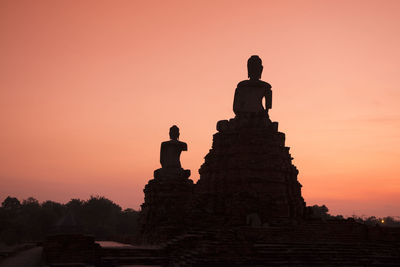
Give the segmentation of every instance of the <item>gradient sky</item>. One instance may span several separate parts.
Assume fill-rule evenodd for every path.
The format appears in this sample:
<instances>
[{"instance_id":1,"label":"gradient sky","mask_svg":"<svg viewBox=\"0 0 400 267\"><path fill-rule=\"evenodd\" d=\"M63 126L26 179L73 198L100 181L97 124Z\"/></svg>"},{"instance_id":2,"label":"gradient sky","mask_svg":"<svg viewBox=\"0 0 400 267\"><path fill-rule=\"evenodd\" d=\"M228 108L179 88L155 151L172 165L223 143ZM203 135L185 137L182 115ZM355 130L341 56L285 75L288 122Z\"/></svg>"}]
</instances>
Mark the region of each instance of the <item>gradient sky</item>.
<instances>
[{"instance_id":1,"label":"gradient sky","mask_svg":"<svg viewBox=\"0 0 400 267\"><path fill-rule=\"evenodd\" d=\"M217 120L233 118L232 103L236 83L247 78L246 61L250 55L257 54L263 59L264 71L262 79L271 83L273 92L273 107L270 112L271 120L279 122L279 129L286 134L286 145L290 146L303 188L303 195L308 205L325 204L333 214L353 215L400 216L400 18L400 1L343 1L217 1L33 1L1 0L0 8L0 202L9 195L24 199L32 195L40 201L51 200L65 203L72 198L86 199L93 195L102 195L125 207L138 209L143 200L143 188L159 165L160 142L167 140L169 127L175 123L181 130L181 140L188 143L189 151L181 154L182 167L192 170L192 180L198 181L198 170L210 148Z\"/></svg>"}]
</instances>

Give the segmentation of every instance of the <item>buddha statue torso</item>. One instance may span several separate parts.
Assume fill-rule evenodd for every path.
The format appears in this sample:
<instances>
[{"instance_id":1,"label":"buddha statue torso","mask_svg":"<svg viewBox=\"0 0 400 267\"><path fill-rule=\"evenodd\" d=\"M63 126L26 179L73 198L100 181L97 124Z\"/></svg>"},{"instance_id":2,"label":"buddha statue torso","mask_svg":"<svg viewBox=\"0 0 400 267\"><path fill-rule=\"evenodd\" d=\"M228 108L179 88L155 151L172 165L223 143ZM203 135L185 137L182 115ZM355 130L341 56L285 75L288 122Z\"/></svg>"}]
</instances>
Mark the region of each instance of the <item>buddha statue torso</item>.
<instances>
[{"instance_id":1,"label":"buddha statue torso","mask_svg":"<svg viewBox=\"0 0 400 267\"><path fill-rule=\"evenodd\" d=\"M186 143L182 142L178 140L179 136L179 128L175 125L170 128L170 136L171 140L167 141L161 143L160 156L160 161L162 168L158 169L154 171L154 177L157 179L163 179L165 178L169 179L174 178L188 178L190 175L190 170L184 170L181 166L180 160L180 156L182 151L187 151L188 148Z\"/></svg>"},{"instance_id":2,"label":"buddha statue torso","mask_svg":"<svg viewBox=\"0 0 400 267\"><path fill-rule=\"evenodd\" d=\"M183 142L176 140L171 140L169 141L164 142L161 144L160 157L160 162L162 166L162 168L181 168L180 157L181 152L183 151L187 151L187 144Z\"/></svg>"},{"instance_id":3,"label":"buddha statue torso","mask_svg":"<svg viewBox=\"0 0 400 267\"><path fill-rule=\"evenodd\" d=\"M238 84L235 93L233 109L236 115L257 115L266 114L266 111L271 108L272 98L272 93L270 84L260 80L244 80ZM266 108L263 107L262 100L265 96L266 100Z\"/></svg>"}]
</instances>

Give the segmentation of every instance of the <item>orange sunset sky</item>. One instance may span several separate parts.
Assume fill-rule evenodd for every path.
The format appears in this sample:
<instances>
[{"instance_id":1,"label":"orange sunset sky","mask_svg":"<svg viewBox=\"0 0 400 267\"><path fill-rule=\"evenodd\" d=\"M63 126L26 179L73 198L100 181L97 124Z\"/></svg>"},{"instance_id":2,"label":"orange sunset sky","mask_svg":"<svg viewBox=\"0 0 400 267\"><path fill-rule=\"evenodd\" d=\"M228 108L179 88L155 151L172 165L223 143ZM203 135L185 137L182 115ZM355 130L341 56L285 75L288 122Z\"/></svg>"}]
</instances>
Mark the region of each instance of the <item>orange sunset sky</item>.
<instances>
[{"instance_id":1,"label":"orange sunset sky","mask_svg":"<svg viewBox=\"0 0 400 267\"><path fill-rule=\"evenodd\" d=\"M40 201L51 200L65 203L72 198L86 199L93 195L105 196L124 207L138 209L143 201L143 188L159 165L160 142L168 140L169 126L176 124L181 128L181 140L188 143L189 150L181 155L182 166L192 171L191 179L198 181L198 170L210 148L217 120L233 118L232 106L234 91L238 82L247 78L246 61L250 55L257 54L263 59L264 70L262 79L270 83L273 91L273 107L270 113L271 120L279 122L279 129L286 134L286 145L290 147L303 189L303 196L308 205L325 204L333 214L353 215L400 216L400 1L337 0L301 1L71 1L35 1L1 0L0 8L0 202L9 195L22 199L32 196Z\"/></svg>"}]
</instances>

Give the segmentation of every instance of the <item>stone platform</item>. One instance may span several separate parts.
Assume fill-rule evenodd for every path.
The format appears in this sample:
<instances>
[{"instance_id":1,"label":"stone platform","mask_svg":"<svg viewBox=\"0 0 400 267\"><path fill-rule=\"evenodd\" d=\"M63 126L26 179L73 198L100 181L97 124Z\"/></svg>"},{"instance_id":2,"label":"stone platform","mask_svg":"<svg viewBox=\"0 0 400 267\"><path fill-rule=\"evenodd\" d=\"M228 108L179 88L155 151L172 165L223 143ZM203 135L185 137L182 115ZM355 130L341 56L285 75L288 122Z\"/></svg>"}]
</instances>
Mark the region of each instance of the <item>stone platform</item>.
<instances>
[{"instance_id":1,"label":"stone platform","mask_svg":"<svg viewBox=\"0 0 400 267\"><path fill-rule=\"evenodd\" d=\"M142 245L138 246L116 242L108 241L98 241L96 242L99 246L98 255L96 266L103 267L126 266L165 266L168 264L168 260L164 252L162 247L158 246L144 246Z\"/></svg>"},{"instance_id":2,"label":"stone platform","mask_svg":"<svg viewBox=\"0 0 400 267\"><path fill-rule=\"evenodd\" d=\"M377 229L353 222L344 220L334 220L327 222L307 222L297 226L259 228L243 227L215 230L192 230L181 236L177 237L166 244L165 249L169 259L168 266L400 266L400 248L399 229L379 228L381 235L378 239L376 233ZM397 238L392 238L395 231Z\"/></svg>"}]
</instances>

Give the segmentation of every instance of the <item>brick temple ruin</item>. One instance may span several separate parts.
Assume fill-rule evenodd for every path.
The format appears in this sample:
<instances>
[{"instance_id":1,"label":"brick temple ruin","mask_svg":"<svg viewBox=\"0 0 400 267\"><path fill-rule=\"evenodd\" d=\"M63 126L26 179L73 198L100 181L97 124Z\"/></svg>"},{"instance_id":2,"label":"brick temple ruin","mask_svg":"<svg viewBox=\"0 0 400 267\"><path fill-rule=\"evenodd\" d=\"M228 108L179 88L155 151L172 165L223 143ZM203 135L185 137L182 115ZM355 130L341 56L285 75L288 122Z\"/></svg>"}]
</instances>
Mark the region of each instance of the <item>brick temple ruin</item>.
<instances>
[{"instance_id":1,"label":"brick temple ruin","mask_svg":"<svg viewBox=\"0 0 400 267\"><path fill-rule=\"evenodd\" d=\"M285 134L278 131L278 122L271 122L267 111L272 107L272 93L270 84L260 80L263 68L261 60L258 56L252 56L248 61L248 79L239 83L235 92L233 107L235 118L216 122L217 133L214 134L212 146L199 170L200 178L196 184L189 177L191 172L182 168L179 160L180 152L187 150L187 145L179 140L179 129L174 125L170 130L171 140L163 143L161 147L160 160L162 167L154 172L154 176L144 188L145 200L141 207L141 226L140 241L145 244L161 244L170 264L178 266L215 266L316 265L349 265L400 264L400 233L365 226L350 219L325 221L313 217L301 194L301 185L298 179L298 170L292 163L292 157L285 143Z\"/></svg>"},{"instance_id":2,"label":"brick temple ruin","mask_svg":"<svg viewBox=\"0 0 400 267\"><path fill-rule=\"evenodd\" d=\"M269 119L268 110L272 105L272 92L269 84L260 80L262 70L261 59L255 55L248 60L249 79L239 83L235 93L234 106L235 118L228 120L222 120L217 123L218 132L214 135L212 147L199 171L201 177L195 185L189 178L190 171L182 169L179 160L180 152L186 150L187 144L178 141L179 129L174 125L170 131L171 141L162 142L160 160L162 168L155 171L154 178L144 187L145 201L142 206L142 237L145 242L159 242L167 240L173 236L190 228L211 229L251 225L255 227L263 227L275 225L292 225L303 221L306 214L306 206L301 194L301 185L297 180L298 170L292 163L292 158L289 152L290 148L285 146L285 134L278 131L278 123ZM265 108L261 102L265 98Z\"/></svg>"}]
</instances>

